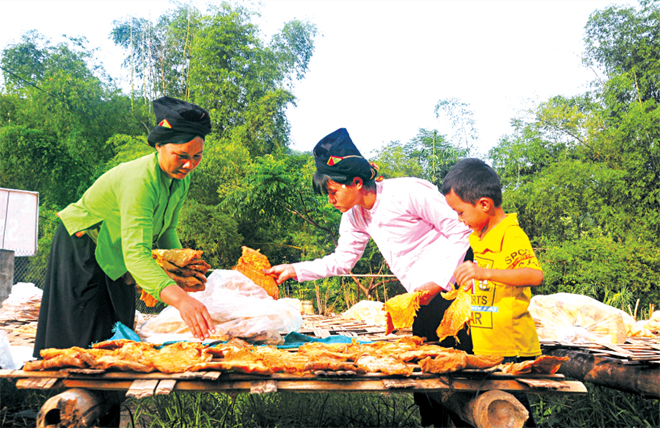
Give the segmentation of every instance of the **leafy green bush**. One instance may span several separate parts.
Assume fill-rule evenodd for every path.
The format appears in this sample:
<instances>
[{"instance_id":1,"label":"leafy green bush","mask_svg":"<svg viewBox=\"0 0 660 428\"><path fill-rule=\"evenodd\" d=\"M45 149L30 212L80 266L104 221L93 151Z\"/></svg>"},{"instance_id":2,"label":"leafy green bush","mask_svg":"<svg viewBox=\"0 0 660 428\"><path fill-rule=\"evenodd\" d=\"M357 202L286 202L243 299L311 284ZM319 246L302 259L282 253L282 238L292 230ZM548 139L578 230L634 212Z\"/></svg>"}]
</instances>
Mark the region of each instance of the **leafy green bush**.
<instances>
[{"instance_id":1,"label":"leafy green bush","mask_svg":"<svg viewBox=\"0 0 660 428\"><path fill-rule=\"evenodd\" d=\"M612 306L626 310L630 307L634 308L639 298L639 307L643 310L638 315L649 316L647 307L660 301L660 289L656 286L660 281L660 249L638 241L617 242L609 237L584 234L580 240L551 243L543 246L543 250L537 253L544 270L544 284L534 290L534 294L551 294L559 292L573 293L589 296Z\"/></svg>"}]
</instances>

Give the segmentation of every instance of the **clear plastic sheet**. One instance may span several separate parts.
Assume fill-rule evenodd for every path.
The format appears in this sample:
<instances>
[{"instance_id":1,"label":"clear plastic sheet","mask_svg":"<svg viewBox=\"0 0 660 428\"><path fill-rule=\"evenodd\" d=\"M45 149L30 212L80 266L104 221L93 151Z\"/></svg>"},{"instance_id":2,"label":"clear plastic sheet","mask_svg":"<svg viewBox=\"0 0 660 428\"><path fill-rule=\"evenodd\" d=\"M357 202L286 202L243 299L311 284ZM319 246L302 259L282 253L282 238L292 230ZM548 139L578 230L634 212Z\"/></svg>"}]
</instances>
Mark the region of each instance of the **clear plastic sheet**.
<instances>
[{"instance_id":1,"label":"clear plastic sheet","mask_svg":"<svg viewBox=\"0 0 660 428\"><path fill-rule=\"evenodd\" d=\"M216 270L209 277L204 291L189 294L204 303L215 323L216 333L209 339L214 340L228 340L233 337L238 337L254 343L278 344L282 342L282 335L299 330L302 326L302 317L298 310L290 304L272 299L263 288L259 287L239 272L231 270ZM143 340L154 343L160 343L179 340L196 340L182 319L177 308L167 307L160 314L144 323L138 333Z\"/></svg>"},{"instance_id":2,"label":"clear plastic sheet","mask_svg":"<svg viewBox=\"0 0 660 428\"><path fill-rule=\"evenodd\" d=\"M568 293L559 293L551 295L537 295L532 298L529 307L529 311L534 319L539 339L571 343L597 342L604 343L623 344L635 323L633 317L623 311L586 296Z\"/></svg>"}]
</instances>

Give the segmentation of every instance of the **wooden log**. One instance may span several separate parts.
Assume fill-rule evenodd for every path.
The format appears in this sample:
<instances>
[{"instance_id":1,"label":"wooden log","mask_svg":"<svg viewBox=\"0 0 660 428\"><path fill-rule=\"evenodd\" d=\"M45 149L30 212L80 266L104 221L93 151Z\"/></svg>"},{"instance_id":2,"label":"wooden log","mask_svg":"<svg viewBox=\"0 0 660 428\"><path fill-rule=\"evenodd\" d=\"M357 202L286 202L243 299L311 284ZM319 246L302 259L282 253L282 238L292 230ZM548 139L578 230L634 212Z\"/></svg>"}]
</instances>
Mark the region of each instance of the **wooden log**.
<instances>
[{"instance_id":1,"label":"wooden log","mask_svg":"<svg viewBox=\"0 0 660 428\"><path fill-rule=\"evenodd\" d=\"M37 417L37 428L91 427L97 424L99 417L105 413L106 406L101 397L94 392L82 389L70 389L48 399L41 408Z\"/></svg>"},{"instance_id":2,"label":"wooden log","mask_svg":"<svg viewBox=\"0 0 660 428\"><path fill-rule=\"evenodd\" d=\"M457 414L460 418L478 428L522 428L529 415L527 409L511 394L498 390L492 390L484 393L475 398L472 394L461 393L443 394L443 404Z\"/></svg>"},{"instance_id":3,"label":"wooden log","mask_svg":"<svg viewBox=\"0 0 660 428\"><path fill-rule=\"evenodd\" d=\"M559 372L567 376L599 385L644 396L650 398L660 398L660 367L644 365L625 365L616 359L604 357L598 357L585 352L562 349L547 349L544 353L560 357L567 356L571 359L562 363Z\"/></svg>"}]
</instances>

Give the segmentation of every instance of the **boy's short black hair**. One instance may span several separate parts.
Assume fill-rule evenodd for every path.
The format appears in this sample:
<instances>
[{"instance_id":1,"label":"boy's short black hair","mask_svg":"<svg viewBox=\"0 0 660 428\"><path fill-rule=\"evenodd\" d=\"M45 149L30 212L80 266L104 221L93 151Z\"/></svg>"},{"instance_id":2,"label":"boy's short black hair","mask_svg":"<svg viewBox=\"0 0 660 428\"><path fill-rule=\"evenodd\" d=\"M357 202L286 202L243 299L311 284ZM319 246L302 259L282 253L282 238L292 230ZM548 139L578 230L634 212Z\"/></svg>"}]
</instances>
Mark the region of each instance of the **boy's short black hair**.
<instances>
[{"instance_id":1,"label":"boy's short black hair","mask_svg":"<svg viewBox=\"0 0 660 428\"><path fill-rule=\"evenodd\" d=\"M450 170L442 182L441 191L443 195L447 195L453 190L456 195L462 200L473 205L482 197L486 197L491 199L498 209L502 203L502 196L500 180L495 170L480 159L472 158L466 158L456 163Z\"/></svg>"}]
</instances>

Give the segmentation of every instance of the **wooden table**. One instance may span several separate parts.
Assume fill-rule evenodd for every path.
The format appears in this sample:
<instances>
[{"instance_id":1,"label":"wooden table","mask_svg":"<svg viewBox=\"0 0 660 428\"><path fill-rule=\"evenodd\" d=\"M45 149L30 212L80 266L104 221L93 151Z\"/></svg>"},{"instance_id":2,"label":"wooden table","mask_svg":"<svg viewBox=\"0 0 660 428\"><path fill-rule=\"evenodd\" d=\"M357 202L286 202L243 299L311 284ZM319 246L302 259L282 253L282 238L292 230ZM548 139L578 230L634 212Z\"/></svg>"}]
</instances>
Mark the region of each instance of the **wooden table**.
<instances>
[{"instance_id":1,"label":"wooden table","mask_svg":"<svg viewBox=\"0 0 660 428\"><path fill-rule=\"evenodd\" d=\"M414 373L412 377L389 376L373 374L339 376L334 374L297 376L285 374L253 375L213 371L170 374L159 373L111 372L100 373L93 370L64 369L56 371L45 371L27 372L19 370L0 370L0 378L13 379L19 389L43 389L76 388L127 391L128 396L144 397L156 394L168 394L173 391L224 392L244 392L257 393L283 391L304 392L474 392L494 390L540 394L552 393L571 394L584 394L588 392L582 382L566 380L564 375L512 375L474 370L467 370L445 375Z\"/></svg>"},{"instance_id":2,"label":"wooden table","mask_svg":"<svg viewBox=\"0 0 660 428\"><path fill-rule=\"evenodd\" d=\"M466 370L444 375L424 374L417 367L411 377L389 376L376 373L356 374L321 372L299 376L287 374L253 375L215 371L179 373L175 374L104 371L85 369L67 369L48 371L27 372L20 370L0 370L0 378L11 379L19 389L65 390L45 403L39 413L37 427L56 426L47 420L51 409L63 426L88 426L80 423L80 414L87 414L89 422L101 411L97 394L101 391L125 391L127 397L144 398L156 395L166 395L173 391L200 392L222 392L232 395L238 393L267 393L281 391L297 392L400 393L444 393L443 397L469 397L473 402L489 394L499 394L498 399L507 393L556 394L587 394L586 387L579 381L566 380L563 374L545 375L514 375L480 370ZM337 317L306 316L302 332L320 338L335 335L342 335L370 341L391 341L410 334L410 331L400 331L398 335L385 335L385 328L368 324L363 321L344 320ZM48 403L55 398L60 398L59 402ZM74 407L69 404L74 401L78 402Z\"/></svg>"},{"instance_id":3,"label":"wooden table","mask_svg":"<svg viewBox=\"0 0 660 428\"><path fill-rule=\"evenodd\" d=\"M65 391L49 399L40 409L37 420L37 428L56 426L77 427L93 426L98 417L107 411L100 394L104 391L126 391L126 397L144 398L156 395L166 395L172 392L223 392L231 395L243 392L260 394L281 391L295 392L358 393L411 393L415 392L442 393L442 400L445 405L452 404L447 399L457 403L453 410L469 421L492 418L491 413L499 414L518 421L517 427L527 418L527 412L510 393L555 394L587 394L587 389L581 382L566 380L562 374L516 376L500 373L475 370L467 370L445 375L438 375L415 372L409 377L381 375L376 373L360 374L339 374L331 372L320 372L298 376L280 373L269 375L251 375L216 371L179 373L175 374L123 372L103 372L87 369L63 369L55 371L44 371L0 370L0 377L15 381L17 388L46 390L61 389ZM492 403L497 406L505 407L506 411L488 412ZM479 422L475 426L490 427L490 422ZM512 411L510 405L517 405L519 409ZM502 404L506 399L512 402Z\"/></svg>"}]
</instances>

